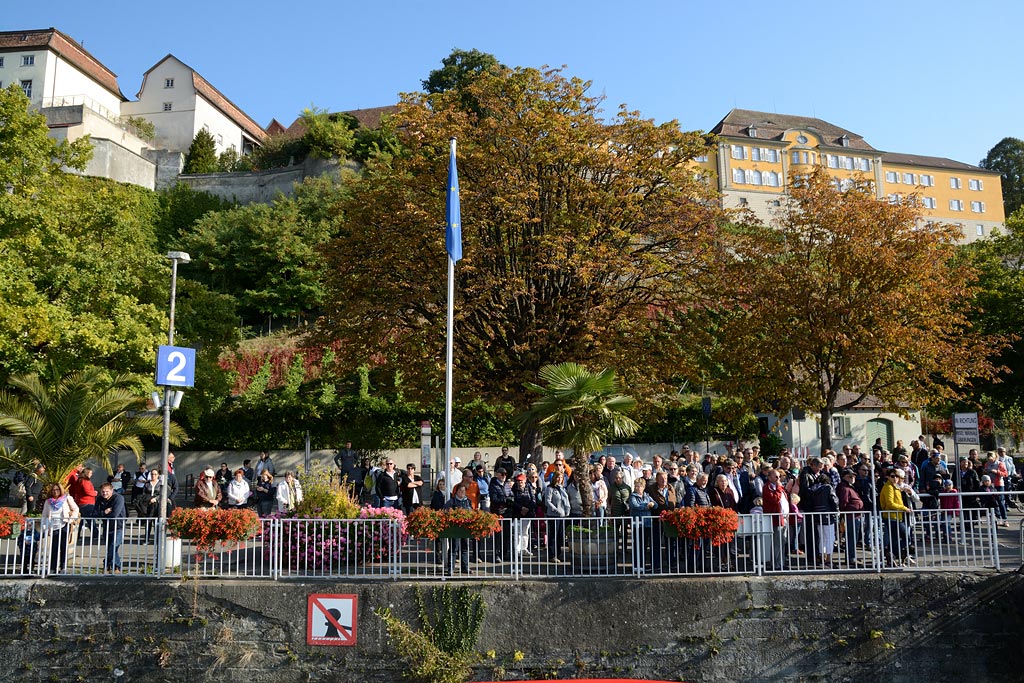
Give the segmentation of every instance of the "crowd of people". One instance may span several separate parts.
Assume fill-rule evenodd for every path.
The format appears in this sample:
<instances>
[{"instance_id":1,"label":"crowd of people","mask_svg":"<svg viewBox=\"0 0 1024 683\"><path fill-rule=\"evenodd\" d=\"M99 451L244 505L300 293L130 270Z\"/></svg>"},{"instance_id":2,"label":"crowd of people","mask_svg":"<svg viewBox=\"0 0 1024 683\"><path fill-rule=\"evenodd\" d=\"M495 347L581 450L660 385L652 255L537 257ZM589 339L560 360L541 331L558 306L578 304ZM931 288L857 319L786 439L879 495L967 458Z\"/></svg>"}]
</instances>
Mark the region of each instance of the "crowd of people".
<instances>
[{"instance_id":1,"label":"crowd of people","mask_svg":"<svg viewBox=\"0 0 1024 683\"><path fill-rule=\"evenodd\" d=\"M900 440L890 452L878 441L866 452L857 443L801 461L786 449L773 459L761 459L759 445L702 455L686 447L667 456L654 455L649 462L627 452L621 463L613 456L599 456L583 482L560 450L549 463L516 462L504 447L492 470L478 452L465 468L457 456L435 482L430 499L422 493L424 483L412 463L401 471L390 458L378 469L363 463L365 478L358 467L354 474L370 504L400 508L409 514L422 504L437 509L454 506L488 511L522 522L524 546L517 550L527 556L542 548L552 563L564 562L564 525L555 520L588 517L639 517L650 527L663 511L680 507L717 506L745 514L762 514L771 517L772 537L766 554L769 569L787 569L795 558L810 567L839 567L841 552L844 567L866 566L857 553L872 546L875 532L887 567L916 565L914 523L927 522L924 537L953 542L984 514L994 515L1000 525L1006 525L1008 488L1017 478L1014 461L1002 447L982 457L973 449L954 464L947 463L941 441L928 447L923 436L904 447ZM544 519L550 537L530 543L527 530L532 519ZM589 486L592 509L584 516L580 489ZM650 560L657 570L659 561L668 551L655 545ZM880 529L872 528L877 514Z\"/></svg>"},{"instance_id":2,"label":"crowd of people","mask_svg":"<svg viewBox=\"0 0 1024 683\"><path fill-rule=\"evenodd\" d=\"M927 447L922 436L906 447L899 441L890 453L879 441L866 453L857 443L801 461L785 449L777 457L761 459L758 445L701 455L688 447L646 461L627 452L621 463L612 455L598 457L585 478L574 470L561 450L548 462L517 461L504 446L492 469L478 451L465 468L457 456L429 487L412 462L400 469L392 457L375 466L346 444L334 460L341 477L351 485L358 499L372 506L402 509L407 515L423 505L436 509L459 507L488 511L520 523L521 547L511 548L511 539L501 539L494 551L495 560L510 551L531 558L536 551L555 565L565 561L564 520L607 517L640 519L656 538L659 513L681 507L718 507L771 517L771 542L766 551L768 569L786 569L795 558L805 557L815 566L834 567L834 554L841 553L847 567L864 566L858 554L877 533L888 566L915 565L915 520L934 521L923 536L953 543L985 513L1005 527L1009 493L1019 479L1013 459L1002 447L982 457L975 449L953 463L947 461L941 441ZM66 482L49 482L42 464L21 482L24 492L23 512L40 513L43 529L59 537L50 558L51 570L60 571L66 563L67 535L79 526L104 535L108 545L105 571L119 572L123 524L102 524L95 520L124 520L133 509L137 517L158 518L165 488L169 514L179 488L171 453L166 474L143 464L132 474L121 463L96 490L91 467L78 467ZM238 469L205 467L196 479L191 503L198 508L252 508L262 516L295 510L303 498L301 481L290 471L279 480L272 458L264 451L255 463L247 459ZM668 551L655 542L647 547L654 570ZM543 519L546 536L540 539L531 520ZM584 516L583 499L593 507Z\"/></svg>"}]
</instances>

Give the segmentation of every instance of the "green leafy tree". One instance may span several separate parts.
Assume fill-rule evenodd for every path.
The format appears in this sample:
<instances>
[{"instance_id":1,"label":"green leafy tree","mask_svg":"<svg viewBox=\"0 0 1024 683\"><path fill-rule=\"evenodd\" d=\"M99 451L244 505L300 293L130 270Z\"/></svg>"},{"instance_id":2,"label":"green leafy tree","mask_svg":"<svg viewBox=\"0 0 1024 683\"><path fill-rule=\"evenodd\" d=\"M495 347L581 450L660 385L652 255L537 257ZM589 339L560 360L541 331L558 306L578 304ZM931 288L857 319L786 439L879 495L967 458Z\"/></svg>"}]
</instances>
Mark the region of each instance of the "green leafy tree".
<instances>
[{"instance_id":1,"label":"green leafy tree","mask_svg":"<svg viewBox=\"0 0 1024 683\"><path fill-rule=\"evenodd\" d=\"M339 235L326 249L328 293L319 327L321 342L340 341L339 358L345 368L368 362L405 372L411 397L436 396L442 371L446 301L444 208L449 137L458 137L464 253L456 271L455 386L464 394L525 410L531 397L521 389L543 366L569 360L619 368L631 387L650 397L668 391L681 362L666 312L687 305L692 284L703 270L706 243L720 217L717 199L687 163L706 149L702 134L682 132L676 123L657 125L624 108L611 118L601 114L601 99L588 95L589 83L551 71L500 69L483 72L462 90L408 95L393 120L404 152L386 160L371 160L344 207ZM524 432L520 450L534 451L537 434ZM464 104L465 91L488 112L484 117Z\"/></svg>"},{"instance_id":2,"label":"green leafy tree","mask_svg":"<svg viewBox=\"0 0 1024 683\"><path fill-rule=\"evenodd\" d=\"M626 414L636 408L636 400L620 393L620 386L614 369L608 368L595 373L575 363L567 362L544 367L538 372L543 385L527 383L526 388L540 397L518 419L523 426L535 426L542 429L545 444L573 450L572 465L579 489L584 516L590 516L593 509L593 497L589 482L589 454L601 449L607 443L627 439L639 430L639 424Z\"/></svg>"},{"instance_id":3,"label":"green leafy tree","mask_svg":"<svg viewBox=\"0 0 1024 683\"><path fill-rule=\"evenodd\" d=\"M48 186L31 197L0 193L0 355L0 374L37 372L49 367L60 373L96 364L118 372L150 374L156 348L166 329L166 303L169 266L154 249L153 225L158 208L155 194L145 189L104 180L70 176L54 170L52 176L37 182Z\"/></svg>"},{"instance_id":4,"label":"green leafy tree","mask_svg":"<svg viewBox=\"0 0 1024 683\"><path fill-rule=\"evenodd\" d=\"M92 148L86 136L70 143L66 140L58 142L50 138L45 116L36 111L29 111L29 101L20 87L13 82L8 88L0 90L0 192L25 196L36 196L49 182L60 177L59 170L64 167L82 171L92 156Z\"/></svg>"},{"instance_id":5,"label":"green leafy tree","mask_svg":"<svg viewBox=\"0 0 1024 683\"><path fill-rule=\"evenodd\" d=\"M162 435L163 419L156 415L129 415L129 411L146 411L146 399L137 393L130 377L123 375L108 376L104 369L91 367L46 382L37 375L20 375L9 379L7 388L0 391L0 432L14 440L14 451L0 451L0 463L28 473L38 463L45 465L50 480L63 482L77 466L91 460L112 471L109 456L118 450L129 449L140 459L143 453L142 437ZM172 422L171 443L181 444L186 434Z\"/></svg>"},{"instance_id":6,"label":"green leafy tree","mask_svg":"<svg viewBox=\"0 0 1024 683\"><path fill-rule=\"evenodd\" d=\"M157 246L164 254L168 250L181 249L180 234L189 232L196 221L208 213L228 210L237 207L237 203L194 189L183 183L176 183L175 185L159 192L160 209L156 225Z\"/></svg>"},{"instance_id":7,"label":"green leafy tree","mask_svg":"<svg viewBox=\"0 0 1024 683\"><path fill-rule=\"evenodd\" d=\"M442 59L442 68L433 70L422 83L423 91L432 94L442 93L451 90L465 91L475 78L483 74L496 71L503 67L495 56L475 49L467 51L456 48L446 57Z\"/></svg>"},{"instance_id":8,"label":"green leafy tree","mask_svg":"<svg viewBox=\"0 0 1024 683\"><path fill-rule=\"evenodd\" d=\"M236 301L238 314L249 321L300 316L317 309L323 297L321 248L332 236L333 225L324 216L348 194L345 185L326 179L312 179L296 187L296 195L292 198L280 196L271 204L254 204L208 214L180 235L179 243L193 258L188 277L204 284L214 291L232 296Z\"/></svg>"},{"instance_id":9,"label":"green leafy tree","mask_svg":"<svg viewBox=\"0 0 1024 683\"><path fill-rule=\"evenodd\" d=\"M187 153L183 172L187 174L206 173L218 172L218 158L215 140L212 135L206 128L202 128L196 135Z\"/></svg>"},{"instance_id":10,"label":"green leafy tree","mask_svg":"<svg viewBox=\"0 0 1024 683\"><path fill-rule=\"evenodd\" d=\"M983 168L1000 173L1005 216L1009 216L1024 204L1024 140L1012 137L1006 137L996 144L978 164Z\"/></svg>"},{"instance_id":11,"label":"green leafy tree","mask_svg":"<svg viewBox=\"0 0 1024 683\"><path fill-rule=\"evenodd\" d=\"M1007 369L1005 378L978 382L973 389L969 403L980 404L991 414L998 417L1008 412L1019 413L1024 406L1021 396L1019 379L1024 372L1024 342L1020 336L1024 326L1024 251L1024 212L1019 210L1006 221L1005 230L986 240L979 240L960 247L960 255L978 274L975 304L968 313L974 329L981 335L1007 338L1011 341L999 354L995 362Z\"/></svg>"},{"instance_id":12,"label":"green leafy tree","mask_svg":"<svg viewBox=\"0 0 1024 683\"><path fill-rule=\"evenodd\" d=\"M298 132L293 131L272 136L264 141L263 145L255 150L251 158L252 167L262 170L287 166L301 163L310 157L323 159L348 158L354 145L355 131L360 124L352 117L343 113L333 114L315 107L304 109L300 117Z\"/></svg>"}]
</instances>

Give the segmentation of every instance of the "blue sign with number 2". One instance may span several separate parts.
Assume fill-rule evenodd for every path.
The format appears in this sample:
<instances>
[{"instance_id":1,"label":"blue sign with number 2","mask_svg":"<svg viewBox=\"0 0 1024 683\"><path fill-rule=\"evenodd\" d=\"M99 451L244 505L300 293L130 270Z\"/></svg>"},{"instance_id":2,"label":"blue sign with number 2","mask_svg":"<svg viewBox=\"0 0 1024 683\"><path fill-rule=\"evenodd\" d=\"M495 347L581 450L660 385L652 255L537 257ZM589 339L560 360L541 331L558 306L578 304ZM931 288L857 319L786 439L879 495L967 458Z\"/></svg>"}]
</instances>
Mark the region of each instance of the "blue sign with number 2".
<instances>
[{"instance_id":1,"label":"blue sign with number 2","mask_svg":"<svg viewBox=\"0 0 1024 683\"><path fill-rule=\"evenodd\" d=\"M167 386L194 387L195 360L196 350L191 348L160 345L158 352L156 378L156 385Z\"/></svg>"}]
</instances>

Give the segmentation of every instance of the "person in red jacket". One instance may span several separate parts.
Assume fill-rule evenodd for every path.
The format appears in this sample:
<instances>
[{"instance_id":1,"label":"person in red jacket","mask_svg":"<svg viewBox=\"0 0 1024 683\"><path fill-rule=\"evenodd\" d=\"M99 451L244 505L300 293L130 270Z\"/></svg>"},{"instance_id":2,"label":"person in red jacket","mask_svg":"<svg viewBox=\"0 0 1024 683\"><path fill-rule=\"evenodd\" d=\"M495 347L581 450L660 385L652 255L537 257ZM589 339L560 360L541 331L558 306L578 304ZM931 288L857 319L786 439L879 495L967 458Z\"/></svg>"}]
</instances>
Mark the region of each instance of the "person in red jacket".
<instances>
[{"instance_id":1,"label":"person in red jacket","mask_svg":"<svg viewBox=\"0 0 1024 683\"><path fill-rule=\"evenodd\" d=\"M863 566L862 563L858 564L856 553L857 540L860 536L860 531L864 502L854 487L856 480L856 472L852 469L846 468L841 471L841 481L836 490L839 503L839 509L842 514L841 519L845 526L845 554L847 567Z\"/></svg>"},{"instance_id":2,"label":"person in red jacket","mask_svg":"<svg viewBox=\"0 0 1024 683\"><path fill-rule=\"evenodd\" d=\"M764 515L771 515L772 523L772 549L769 568L777 571L785 569L788 564L789 530L788 526L790 512L793 507L787 491L780 481L780 471L772 469L767 474L767 480L762 489L762 507Z\"/></svg>"},{"instance_id":3,"label":"person in red jacket","mask_svg":"<svg viewBox=\"0 0 1024 683\"><path fill-rule=\"evenodd\" d=\"M71 476L68 492L79 508L82 520L88 520L95 516L95 507L97 492L91 480L93 472L92 468L84 467ZM87 522L88 528L92 529L92 522Z\"/></svg>"}]
</instances>

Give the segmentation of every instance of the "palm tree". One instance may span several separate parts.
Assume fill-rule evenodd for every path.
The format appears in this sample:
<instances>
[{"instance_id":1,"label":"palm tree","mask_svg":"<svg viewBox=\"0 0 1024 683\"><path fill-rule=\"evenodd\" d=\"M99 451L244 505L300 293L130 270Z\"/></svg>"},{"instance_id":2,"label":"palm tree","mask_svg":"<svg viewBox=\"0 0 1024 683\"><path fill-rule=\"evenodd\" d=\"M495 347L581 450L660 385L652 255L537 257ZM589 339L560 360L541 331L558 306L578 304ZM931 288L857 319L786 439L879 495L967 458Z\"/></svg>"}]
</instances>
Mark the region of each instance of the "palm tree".
<instances>
[{"instance_id":1,"label":"palm tree","mask_svg":"<svg viewBox=\"0 0 1024 683\"><path fill-rule=\"evenodd\" d=\"M128 411L146 411L146 400L132 391L129 377L123 374L109 378L105 369L92 367L68 375L48 385L36 374L27 374L10 377L7 389L0 390L0 434L13 438L15 450L0 449L0 463L27 472L31 471L37 463L45 465L50 480L63 482L77 466L91 459L111 471L109 456L117 450L130 449L139 460L144 452L140 436L162 435L162 417L152 414L132 414ZM187 437L179 425L172 423L170 435L172 444L180 443Z\"/></svg>"},{"instance_id":2,"label":"palm tree","mask_svg":"<svg viewBox=\"0 0 1024 683\"><path fill-rule=\"evenodd\" d=\"M636 406L635 398L619 394L620 388L614 369L608 368L595 373L576 363L567 362L543 367L538 373L545 386L529 383L524 384L528 389L540 395L531 408L518 417L519 426L536 426L542 430L545 443L552 446L573 449L571 464L576 477L585 516L590 516L593 500L589 480L589 454L601 449L606 443L631 436L638 431L639 425L625 414Z\"/></svg>"}]
</instances>

